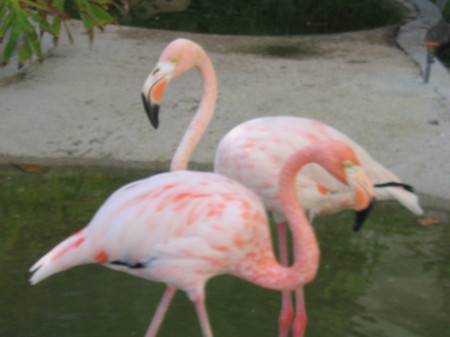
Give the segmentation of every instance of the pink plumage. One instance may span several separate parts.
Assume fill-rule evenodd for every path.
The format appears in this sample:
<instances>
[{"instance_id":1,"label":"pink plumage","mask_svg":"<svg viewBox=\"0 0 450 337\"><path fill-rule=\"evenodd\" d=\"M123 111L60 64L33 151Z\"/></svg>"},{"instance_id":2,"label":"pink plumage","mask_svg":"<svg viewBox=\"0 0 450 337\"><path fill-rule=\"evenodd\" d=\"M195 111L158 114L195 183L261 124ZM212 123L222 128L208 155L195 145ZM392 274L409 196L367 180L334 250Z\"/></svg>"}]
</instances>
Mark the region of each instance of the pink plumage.
<instances>
[{"instance_id":1,"label":"pink plumage","mask_svg":"<svg viewBox=\"0 0 450 337\"><path fill-rule=\"evenodd\" d=\"M279 266L273 253L266 215L262 202L251 190L219 174L185 171L190 155L208 124L214 110L216 90L214 71L208 57L201 47L187 40L179 39L170 43L163 52L157 65L144 85L143 101L152 123L158 125L158 104L169 81L193 67L198 67L205 81L205 88L199 108L180 145L172 162L172 170L182 170L158 175L126 185L114 193L97 212L88 226L62 242L37 262L31 269L34 273L30 281L34 284L55 273L80 264L96 263L146 279L166 283L168 286L146 333L146 337L155 336L177 288L184 290L195 304L204 337L211 337L212 333L205 306L204 285L210 277L225 273L240 277L263 287L284 291L300 289L314 278L318 268L319 250L314 233L299 205L294 182L298 170L307 163L313 161L323 166L335 176L338 181L351 187L355 199L361 207L367 207L374 192L371 184L350 147L340 142L334 141L317 142L303 149L289 160L280 176L279 193L283 212L292 227L294 242L294 263L292 267ZM293 331L303 328L303 324Z\"/></svg>"},{"instance_id":2,"label":"pink plumage","mask_svg":"<svg viewBox=\"0 0 450 337\"><path fill-rule=\"evenodd\" d=\"M267 226L261 226L266 220L264 209L258 198L251 192L228 178L210 173L183 171L177 171L170 173L164 173L126 185L110 196L85 229L81 230L58 245L35 264L30 270L36 271L30 281L34 284L55 273L73 266L88 263L99 263L146 279L168 283L188 292L195 298L196 288L202 286L207 279L215 275L235 271L235 266L230 267L230 261L240 261L256 245L251 245L253 233L264 239L260 243L254 243L262 249L271 250L270 246L262 246L264 241L271 242Z\"/></svg>"},{"instance_id":3,"label":"pink plumage","mask_svg":"<svg viewBox=\"0 0 450 337\"><path fill-rule=\"evenodd\" d=\"M160 174L126 185L112 194L100 208L87 226L59 244L36 263L31 269L34 273L30 282L34 284L53 274L74 266L90 263L96 263L146 279L165 283L169 286L163 298L164 307L160 307L145 337L154 337L176 288L184 290L195 304L204 337L212 336L204 302L205 298L204 287L209 278L222 274L232 274L263 287L285 291L294 290L310 282L316 275L319 259L319 250L314 232L303 213L297 200L294 182L297 171L310 160L322 165L341 181L357 187L361 193L356 193L356 198L362 198L362 204L369 205L371 192L369 180L360 169L357 175L349 175L349 170L358 169L358 163L351 150L344 144L337 142L324 142L308 147L288 161L280 179L280 191L283 210L291 225L295 244L295 263L291 268L279 265L273 252L268 222L263 204L254 193L242 185L226 177L213 173L186 171L177 171Z\"/></svg>"},{"instance_id":4,"label":"pink plumage","mask_svg":"<svg viewBox=\"0 0 450 337\"><path fill-rule=\"evenodd\" d=\"M353 149L373 184L390 183L385 187L377 189L376 199L395 199L418 215L422 212L415 194L398 186L391 186L402 182L396 176L370 157L368 153L352 140L340 132L318 121L303 118L280 116L254 119L239 125L229 132L222 140L217 150L214 168L216 172L230 177L249 187L261 196L267 209L275 213L280 232L285 230L283 222L284 217L278 194L278 177L282 166L291 154L320 140L338 140L344 142ZM198 45L189 40L179 39L173 42L163 51L157 65L145 81L143 88L143 101L148 115L153 125L157 127L159 123L158 119L159 105L169 82L192 68L197 68L200 72L203 82L203 92L199 107L182 140L171 163L171 170L186 169L191 155L198 141L208 125L214 112L217 95L217 83L213 65L204 50ZM344 209L359 209L351 189L335 179L316 164L310 164L303 169L295 183L304 208L311 219L316 215L331 213ZM301 304L295 309L300 312L294 323L294 337L302 336L307 319ZM280 319L280 337L285 336L291 326L290 313L283 309ZM280 251L282 262L287 264L287 252ZM280 235L280 247L286 247L286 237ZM303 302L301 289L297 291L297 302ZM289 298L284 294L284 304ZM166 299L164 295L161 306Z\"/></svg>"},{"instance_id":5,"label":"pink plumage","mask_svg":"<svg viewBox=\"0 0 450 337\"><path fill-rule=\"evenodd\" d=\"M295 152L317 141L334 139L344 142L354 150L362 166L374 185L379 183L394 182L401 183L400 179L372 158L361 146L339 131L321 122L311 119L288 116L275 116L254 119L243 123L235 127L223 137L217 149L214 167L214 171L239 181L257 193L262 199L268 210L282 216L278 195L277 178L285 161ZM303 168L296 182L299 195L303 206L311 216L333 213L345 209L354 209L354 201L348 188L334 178L322 168L315 164L311 164ZM377 189L377 199L396 199L406 207L416 214L422 214L416 194L399 187L384 187Z\"/></svg>"},{"instance_id":6,"label":"pink plumage","mask_svg":"<svg viewBox=\"0 0 450 337\"><path fill-rule=\"evenodd\" d=\"M279 239L280 258L281 264L288 265L288 259L285 218L280 201L278 178L284 164L292 154L315 143L327 140L337 140L343 142L352 148L372 184L398 184L398 186L390 186L377 189L376 199L381 200L395 199L417 215L423 213L417 197L413 192L403 188L400 179L372 158L361 146L339 131L323 123L311 119L287 116L257 118L238 125L225 135L220 142L216 154L214 165L214 171L240 182L259 195L268 211L272 212L276 220ZM295 182L298 197L311 221L316 215L331 214L346 209L359 209L351 189L331 175L317 164L312 163L305 166L299 173ZM307 319L302 289L297 289L296 294L296 311L293 323L294 311L289 293L282 293L282 308L279 319L279 337L286 337L292 324L294 337L304 337ZM358 230L362 224L363 220L354 223L354 229Z\"/></svg>"}]
</instances>

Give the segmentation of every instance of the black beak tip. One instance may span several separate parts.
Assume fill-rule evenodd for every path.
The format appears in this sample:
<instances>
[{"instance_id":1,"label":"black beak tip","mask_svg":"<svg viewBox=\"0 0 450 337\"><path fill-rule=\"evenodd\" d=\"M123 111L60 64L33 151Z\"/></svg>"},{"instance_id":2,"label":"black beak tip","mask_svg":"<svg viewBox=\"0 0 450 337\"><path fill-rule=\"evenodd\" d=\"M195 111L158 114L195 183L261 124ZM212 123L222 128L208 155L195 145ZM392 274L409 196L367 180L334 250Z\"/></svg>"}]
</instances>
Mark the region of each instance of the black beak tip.
<instances>
[{"instance_id":1,"label":"black beak tip","mask_svg":"<svg viewBox=\"0 0 450 337\"><path fill-rule=\"evenodd\" d=\"M159 113L159 105L155 105L153 109L153 118L150 118L149 116L152 126L156 129L158 129L159 123L159 117L158 119Z\"/></svg>"},{"instance_id":2,"label":"black beak tip","mask_svg":"<svg viewBox=\"0 0 450 337\"><path fill-rule=\"evenodd\" d=\"M372 201L367 208L360 211L357 211L355 215L355 220L352 228L354 232L358 232L362 227L365 222L375 203L375 200L372 200Z\"/></svg>"},{"instance_id":3,"label":"black beak tip","mask_svg":"<svg viewBox=\"0 0 450 337\"><path fill-rule=\"evenodd\" d=\"M151 103L142 92L141 96L146 113L150 121L150 122L155 129L157 129L159 125L159 105L157 104L151 104Z\"/></svg>"}]
</instances>

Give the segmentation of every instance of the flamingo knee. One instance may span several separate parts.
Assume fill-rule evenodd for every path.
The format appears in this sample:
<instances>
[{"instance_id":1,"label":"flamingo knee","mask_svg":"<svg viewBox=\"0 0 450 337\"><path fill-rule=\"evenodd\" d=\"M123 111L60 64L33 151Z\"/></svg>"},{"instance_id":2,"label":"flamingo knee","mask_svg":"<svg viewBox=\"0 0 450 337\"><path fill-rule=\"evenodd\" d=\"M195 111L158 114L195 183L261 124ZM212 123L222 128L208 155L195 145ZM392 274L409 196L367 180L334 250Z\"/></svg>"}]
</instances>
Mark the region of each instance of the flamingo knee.
<instances>
[{"instance_id":1,"label":"flamingo knee","mask_svg":"<svg viewBox=\"0 0 450 337\"><path fill-rule=\"evenodd\" d=\"M294 312L292 306L282 307L278 321L279 325L279 337L287 337L289 333L292 322L294 316Z\"/></svg>"},{"instance_id":2,"label":"flamingo knee","mask_svg":"<svg viewBox=\"0 0 450 337\"><path fill-rule=\"evenodd\" d=\"M297 315L296 316L292 325L293 333L293 337L302 337L304 336L307 324L307 316L305 312L304 312Z\"/></svg>"}]
</instances>

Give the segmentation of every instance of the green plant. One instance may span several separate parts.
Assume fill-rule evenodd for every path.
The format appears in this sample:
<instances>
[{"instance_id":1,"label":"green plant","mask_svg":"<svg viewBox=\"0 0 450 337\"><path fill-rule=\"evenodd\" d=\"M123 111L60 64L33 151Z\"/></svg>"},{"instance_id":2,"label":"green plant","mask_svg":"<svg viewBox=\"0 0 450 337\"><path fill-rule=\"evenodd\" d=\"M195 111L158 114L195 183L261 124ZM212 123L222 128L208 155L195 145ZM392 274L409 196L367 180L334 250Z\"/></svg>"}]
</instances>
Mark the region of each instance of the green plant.
<instances>
[{"instance_id":1,"label":"green plant","mask_svg":"<svg viewBox=\"0 0 450 337\"><path fill-rule=\"evenodd\" d=\"M94 28L102 29L105 25L114 21L114 19L107 11L108 7L112 5L120 9L126 7L126 0L7 0L0 0L0 44L6 43L3 48L2 59L3 66L7 64L16 50L17 52L19 68L23 66L26 61L32 61L35 56L41 61L45 58L41 48L41 41L43 34L47 33L53 36L53 41L56 46L60 35L61 24L63 24L68 35L70 43L73 44L73 38L67 26L67 22L70 18L68 12L68 8L72 6L76 8L75 15L82 20L87 33L91 42L94 35Z\"/></svg>"},{"instance_id":2,"label":"green plant","mask_svg":"<svg viewBox=\"0 0 450 337\"><path fill-rule=\"evenodd\" d=\"M450 1L448 0L432 0L432 2L436 4L442 11L445 16L449 16L450 14Z\"/></svg>"}]
</instances>

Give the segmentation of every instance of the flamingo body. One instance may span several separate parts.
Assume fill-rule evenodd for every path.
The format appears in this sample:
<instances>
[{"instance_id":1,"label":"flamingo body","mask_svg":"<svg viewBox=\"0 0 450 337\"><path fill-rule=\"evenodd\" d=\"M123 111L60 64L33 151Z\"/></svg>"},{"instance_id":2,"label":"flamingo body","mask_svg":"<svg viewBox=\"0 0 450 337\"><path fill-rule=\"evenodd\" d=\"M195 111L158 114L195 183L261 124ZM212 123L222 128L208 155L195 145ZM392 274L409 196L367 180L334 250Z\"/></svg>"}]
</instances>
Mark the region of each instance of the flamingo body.
<instances>
[{"instance_id":1,"label":"flamingo body","mask_svg":"<svg viewBox=\"0 0 450 337\"><path fill-rule=\"evenodd\" d=\"M214 171L240 182L260 196L266 208L273 213L276 220L279 240L280 260L283 265L289 265L285 223L285 216L281 202L282 195L279 189L279 178L284 164L294 153L309 146L328 140L341 141L352 149L372 184L401 183L400 179L377 162L360 146L344 134L326 124L312 119L289 116L276 116L259 118L247 121L235 127L224 136L218 145L214 165ZM361 210L351 189L316 163L309 163L302 168L295 181L295 190L304 210L308 213L310 219L317 215L330 214L346 209ZM279 337L287 337L291 328L295 337L304 337L307 319L303 293L303 289L299 288L296 292L296 307L294 311L289 292L283 292L281 312L279 318ZM378 200L395 199L417 215L422 213L417 196L412 192L396 186L377 188L375 195ZM364 220L364 214L362 218L357 218L353 228L358 231Z\"/></svg>"},{"instance_id":2,"label":"flamingo body","mask_svg":"<svg viewBox=\"0 0 450 337\"><path fill-rule=\"evenodd\" d=\"M249 190L227 178L216 174L186 171L177 171L170 173L164 173L126 185L111 195L95 215L87 227L62 242L35 264L31 269L36 271L31 280L33 284L55 273L76 265L88 263L97 263L153 281L163 282L185 291L194 299L207 280L216 275L228 273L247 274L252 272L245 269L245 259L249 252L258 260L272 252L271 240L264 208L258 198ZM273 256L272 263L277 262Z\"/></svg>"},{"instance_id":3,"label":"flamingo body","mask_svg":"<svg viewBox=\"0 0 450 337\"><path fill-rule=\"evenodd\" d=\"M318 141L335 139L344 142L352 148L366 173L374 184L389 182L400 182L400 179L376 161L360 146L344 134L333 128L321 122L312 119L288 116L276 116L253 119L238 125L225 135L217 148L214 166L214 171L229 177L244 184L259 195L262 199L267 209L282 217L282 209L279 201L278 188L278 176L285 161L295 152ZM313 163L305 166L300 173L296 181L298 194L304 208L311 216L334 213L340 210L354 208L354 200L347 186L337 180L320 166ZM415 194L398 187L377 188L377 199L396 199L413 212L419 215L422 211Z\"/></svg>"}]
</instances>

